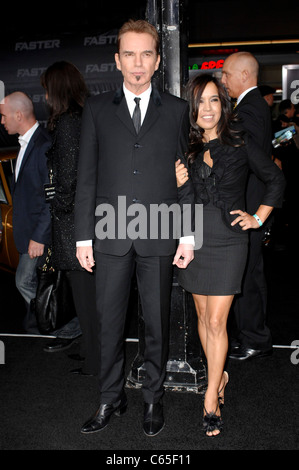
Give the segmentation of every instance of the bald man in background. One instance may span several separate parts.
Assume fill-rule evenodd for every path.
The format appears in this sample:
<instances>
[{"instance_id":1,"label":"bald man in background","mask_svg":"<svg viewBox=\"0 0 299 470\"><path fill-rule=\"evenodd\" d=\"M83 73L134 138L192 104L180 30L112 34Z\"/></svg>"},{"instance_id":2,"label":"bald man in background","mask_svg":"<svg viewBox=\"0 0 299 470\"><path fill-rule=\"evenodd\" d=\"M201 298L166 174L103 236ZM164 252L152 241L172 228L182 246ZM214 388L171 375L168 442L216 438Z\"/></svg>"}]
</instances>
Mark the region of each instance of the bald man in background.
<instances>
[{"instance_id":1,"label":"bald man in background","mask_svg":"<svg viewBox=\"0 0 299 470\"><path fill-rule=\"evenodd\" d=\"M266 323L267 291L263 260L262 243L265 231L265 227L260 227L260 229L249 232L249 251L246 270L244 275L242 293L236 297L233 308L237 327L237 338L231 339L231 351L228 357L241 361L257 357L269 356L272 352L272 340L270 331ZM230 97L236 100L236 111L243 128L264 151L272 158L272 128L269 107L257 87L259 68L259 64L253 55L247 52L239 52L229 56L224 62L222 73L222 81ZM248 213L254 213L261 203L264 191L264 184L251 172L248 179L246 199Z\"/></svg>"},{"instance_id":2,"label":"bald man in background","mask_svg":"<svg viewBox=\"0 0 299 470\"><path fill-rule=\"evenodd\" d=\"M51 219L49 205L45 200L44 189L44 184L49 182L46 153L51 143L50 138L47 133L39 124L36 119L32 102L28 96L21 92L14 92L3 99L0 104L1 121L9 135L19 134L20 149L18 154L12 186L13 212L13 234L16 247L19 253L19 262L16 273L16 285L26 303L26 315L22 324L27 333L39 333L36 322L35 315L31 312L30 305L31 300L35 298L37 285L36 268L44 262L46 247L51 241Z\"/></svg>"}]
</instances>

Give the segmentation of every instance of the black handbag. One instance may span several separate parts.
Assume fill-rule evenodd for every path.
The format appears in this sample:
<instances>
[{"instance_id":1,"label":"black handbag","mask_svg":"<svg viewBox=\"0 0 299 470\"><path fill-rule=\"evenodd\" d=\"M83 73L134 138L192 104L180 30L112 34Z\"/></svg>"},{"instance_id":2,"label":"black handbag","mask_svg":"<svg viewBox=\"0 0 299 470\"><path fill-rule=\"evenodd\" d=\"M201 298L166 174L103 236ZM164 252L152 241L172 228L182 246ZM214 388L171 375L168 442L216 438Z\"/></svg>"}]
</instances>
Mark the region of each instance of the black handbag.
<instances>
[{"instance_id":1,"label":"black handbag","mask_svg":"<svg viewBox=\"0 0 299 470\"><path fill-rule=\"evenodd\" d=\"M36 298L32 302L32 309L35 313L39 331L43 334L48 334L60 328L69 322L75 315L75 308L71 289L65 271L57 270L52 266L51 257L52 252L50 248L48 248L48 253L45 264L37 269L38 285L36 294Z\"/></svg>"}]
</instances>

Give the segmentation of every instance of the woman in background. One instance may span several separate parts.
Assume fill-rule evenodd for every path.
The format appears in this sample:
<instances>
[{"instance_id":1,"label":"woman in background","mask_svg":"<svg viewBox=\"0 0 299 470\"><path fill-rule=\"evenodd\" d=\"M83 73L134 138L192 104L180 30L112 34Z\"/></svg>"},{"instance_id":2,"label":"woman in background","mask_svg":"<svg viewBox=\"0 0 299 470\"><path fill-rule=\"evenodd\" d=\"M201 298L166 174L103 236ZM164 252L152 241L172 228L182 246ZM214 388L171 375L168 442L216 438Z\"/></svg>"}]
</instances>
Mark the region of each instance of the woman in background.
<instances>
[{"instance_id":1,"label":"woman in background","mask_svg":"<svg viewBox=\"0 0 299 470\"><path fill-rule=\"evenodd\" d=\"M86 358L82 369L76 369L72 372L92 375L96 375L98 366L96 350L95 313L95 284L94 275L89 273L81 267L76 257L76 245L74 231L74 206L77 178L77 169L81 123L81 117L84 104L88 91L81 73L73 64L63 61L52 64L41 77L41 83L46 92L46 98L50 112L48 123L49 132L52 136L53 143L47 154L48 160L49 173L53 178L53 182L55 186L55 195L51 202L52 228L52 244L54 265L57 269L66 271L73 295L74 302L82 333L82 356Z\"/></svg>"}]
</instances>

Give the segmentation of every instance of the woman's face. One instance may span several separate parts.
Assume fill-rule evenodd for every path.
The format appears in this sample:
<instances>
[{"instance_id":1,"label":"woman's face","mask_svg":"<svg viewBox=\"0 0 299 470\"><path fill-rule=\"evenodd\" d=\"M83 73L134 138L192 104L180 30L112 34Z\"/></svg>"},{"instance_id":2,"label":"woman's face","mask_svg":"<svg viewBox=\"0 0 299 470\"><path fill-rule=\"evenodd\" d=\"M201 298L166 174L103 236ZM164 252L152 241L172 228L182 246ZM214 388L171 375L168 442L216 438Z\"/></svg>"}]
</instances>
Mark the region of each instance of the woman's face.
<instances>
[{"instance_id":1,"label":"woman's face","mask_svg":"<svg viewBox=\"0 0 299 470\"><path fill-rule=\"evenodd\" d=\"M221 104L220 99L216 85L212 82L209 82L206 86L202 94L199 105L198 111L197 124L205 131L204 136L207 140L211 140L217 138L217 125L221 116Z\"/></svg>"}]
</instances>

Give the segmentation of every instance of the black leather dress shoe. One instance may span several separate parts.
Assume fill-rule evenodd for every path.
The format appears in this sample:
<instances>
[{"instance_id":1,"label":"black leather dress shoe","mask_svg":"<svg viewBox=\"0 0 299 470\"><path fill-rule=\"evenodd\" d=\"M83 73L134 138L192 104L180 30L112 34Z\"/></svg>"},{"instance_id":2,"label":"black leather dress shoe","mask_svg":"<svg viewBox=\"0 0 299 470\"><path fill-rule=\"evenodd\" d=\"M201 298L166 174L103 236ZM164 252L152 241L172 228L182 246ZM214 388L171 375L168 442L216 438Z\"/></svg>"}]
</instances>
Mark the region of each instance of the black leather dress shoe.
<instances>
[{"instance_id":1,"label":"black leather dress shoe","mask_svg":"<svg viewBox=\"0 0 299 470\"><path fill-rule=\"evenodd\" d=\"M88 434L97 432L102 430L108 425L111 415L114 414L117 416L121 416L126 410L127 406L127 400L124 394L120 401L114 404L101 404L99 408L93 417L92 417L85 423L81 429L81 433Z\"/></svg>"},{"instance_id":2,"label":"black leather dress shoe","mask_svg":"<svg viewBox=\"0 0 299 470\"><path fill-rule=\"evenodd\" d=\"M157 435L163 428L165 423L164 424L163 408L162 404L159 402L155 404L151 404L145 403L144 406L144 420L143 429L146 435L152 437Z\"/></svg>"},{"instance_id":3,"label":"black leather dress shoe","mask_svg":"<svg viewBox=\"0 0 299 470\"><path fill-rule=\"evenodd\" d=\"M272 348L267 350L259 350L243 347L245 346L241 346L238 348L234 348L229 355L229 358L232 359L242 361L254 358L263 357L269 356L272 355Z\"/></svg>"},{"instance_id":4,"label":"black leather dress shoe","mask_svg":"<svg viewBox=\"0 0 299 470\"><path fill-rule=\"evenodd\" d=\"M46 352L59 352L67 349L78 339L76 338L68 339L60 338L56 338L51 342L49 343L42 349Z\"/></svg>"}]
</instances>

